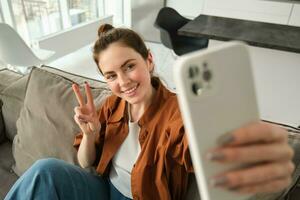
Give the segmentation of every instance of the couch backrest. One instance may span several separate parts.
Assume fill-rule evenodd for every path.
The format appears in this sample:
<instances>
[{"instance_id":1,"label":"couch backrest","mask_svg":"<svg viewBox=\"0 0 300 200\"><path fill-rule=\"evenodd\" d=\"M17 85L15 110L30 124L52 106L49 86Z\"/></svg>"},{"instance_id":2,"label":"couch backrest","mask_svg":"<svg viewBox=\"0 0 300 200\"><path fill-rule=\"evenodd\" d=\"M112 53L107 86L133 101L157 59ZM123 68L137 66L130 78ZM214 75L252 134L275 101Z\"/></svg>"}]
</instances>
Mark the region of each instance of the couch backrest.
<instances>
[{"instance_id":1,"label":"couch backrest","mask_svg":"<svg viewBox=\"0 0 300 200\"><path fill-rule=\"evenodd\" d=\"M5 133L6 137L12 141L13 137L15 136L17 132L15 123L19 116L19 113L23 104L25 93L25 88L27 81L28 76L20 74L10 70L6 69L2 69L1 71L0 69L0 98L3 103L2 109L2 113L5 130Z\"/></svg>"}]
</instances>

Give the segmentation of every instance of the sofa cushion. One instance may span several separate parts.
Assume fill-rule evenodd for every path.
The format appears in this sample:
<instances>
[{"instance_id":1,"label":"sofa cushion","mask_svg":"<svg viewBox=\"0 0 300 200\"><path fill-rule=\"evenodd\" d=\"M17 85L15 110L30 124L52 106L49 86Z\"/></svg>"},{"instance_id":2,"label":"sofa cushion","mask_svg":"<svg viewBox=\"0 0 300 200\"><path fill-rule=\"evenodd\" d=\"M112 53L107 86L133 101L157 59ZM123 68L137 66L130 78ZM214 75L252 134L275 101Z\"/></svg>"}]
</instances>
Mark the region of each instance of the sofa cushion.
<instances>
[{"instance_id":1,"label":"sofa cushion","mask_svg":"<svg viewBox=\"0 0 300 200\"><path fill-rule=\"evenodd\" d=\"M1 91L11 84L15 82L16 80L20 79L23 75L7 69L5 68L0 70L0 94L1 92Z\"/></svg>"},{"instance_id":2,"label":"sofa cushion","mask_svg":"<svg viewBox=\"0 0 300 200\"><path fill-rule=\"evenodd\" d=\"M19 98L21 94L18 89L15 93L13 88L13 90L8 90L6 89L11 87L11 86L16 84L19 80L23 78L23 75L7 69L4 69L0 70L0 99L1 99L3 103L2 112L4 124L6 128L6 134L9 139L12 139L16 133L16 128L15 123L18 118L19 114L19 112L23 104L23 99ZM23 90L25 90L25 86L23 86ZM7 90L8 93L4 92ZM12 91L14 92L9 92Z\"/></svg>"},{"instance_id":3,"label":"sofa cushion","mask_svg":"<svg viewBox=\"0 0 300 200\"><path fill-rule=\"evenodd\" d=\"M5 141L7 142L1 144L0 147L0 192L0 199L4 199L4 198L6 194L14 183L18 178L18 176L11 170L11 166L12 166L14 162L12 154L12 142L8 141Z\"/></svg>"},{"instance_id":4,"label":"sofa cushion","mask_svg":"<svg viewBox=\"0 0 300 200\"><path fill-rule=\"evenodd\" d=\"M53 157L65 160L70 163L77 164L76 151L73 146L73 141L75 136L80 130L78 126L73 120L74 112L74 107L78 105L76 98L71 87L75 80L83 88L84 81L88 81L91 87L96 106L99 107L105 98L111 93L106 84L98 81L77 76L72 80L73 75L68 73L65 77L58 74L64 74L64 72L46 67L42 68L33 68L29 76L24 103L20 116L17 122L17 127L18 133L14 139L13 144L13 153L16 163L13 168L16 173L20 175L33 164L36 160L47 157ZM52 69L55 73L50 72Z\"/></svg>"},{"instance_id":5,"label":"sofa cushion","mask_svg":"<svg viewBox=\"0 0 300 200\"><path fill-rule=\"evenodd\" d=\"M2 115L2 106L3 104L0 98L0 144L1 144L5 137L4 123Z\"/></svg>"},{"instance_id":6,"label":"sofa cushion","mask_svg":"<svg viewBox=\"0 0 300 200\"><path fill-rule=\"evenodd\" d=\"M3 101L3 105L2 112L5 126L5 130L7 138L11 141L12 141L14 137L17 133L16 122L19 117L19 115L20 111L23 106L23 101L24 101L26 85L28 80L28 75L24 76L23 76L16 80L4 89L2 91L0 95L0 97Z\"/></svg>"}]
</instances>

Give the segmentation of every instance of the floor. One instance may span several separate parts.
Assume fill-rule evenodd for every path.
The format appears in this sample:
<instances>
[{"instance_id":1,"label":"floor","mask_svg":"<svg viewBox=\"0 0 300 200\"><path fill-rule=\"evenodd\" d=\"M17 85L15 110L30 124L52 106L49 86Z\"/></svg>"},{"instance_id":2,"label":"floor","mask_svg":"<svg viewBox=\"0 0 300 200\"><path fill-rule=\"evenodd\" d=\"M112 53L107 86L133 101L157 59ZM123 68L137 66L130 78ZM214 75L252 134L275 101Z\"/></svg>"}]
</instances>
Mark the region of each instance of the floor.
<instances>
[{"instance_id":1,"label":"floor","mask_svg":"<svg viewBox=\"0 0 300 200\"><path fill-rule=\"evenodd\" d=\"M98 72L96 68L96 64L94 62L92 58L92 45L88 45L74 52L52 62L48 64L49 66L61 69L70 72L84 76L96 79L103 80L103 78ZM168 49L159 43L146 42L147 47L149 48L153 55L155 64L155 71L158 76L167 84L170 89L174 89L173 76L172 66L175 60L175 56L173 55L172 51Z\"/></svg>"}]
</instances>

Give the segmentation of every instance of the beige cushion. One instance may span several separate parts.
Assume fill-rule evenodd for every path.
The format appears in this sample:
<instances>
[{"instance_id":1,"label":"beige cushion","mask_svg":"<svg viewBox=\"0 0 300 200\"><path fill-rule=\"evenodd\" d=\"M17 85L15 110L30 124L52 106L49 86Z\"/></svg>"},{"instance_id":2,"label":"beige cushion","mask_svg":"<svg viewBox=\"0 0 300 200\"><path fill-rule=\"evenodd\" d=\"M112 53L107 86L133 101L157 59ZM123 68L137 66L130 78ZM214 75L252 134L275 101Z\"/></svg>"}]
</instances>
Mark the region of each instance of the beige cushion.
<instances>
[{"instance_id":1,"label":"beige cushion","mask_svg":"<svg viewBox=\"0 0 300 200\"><path fill-rule=\"evenodd\" d=\"M76 83L83 83L87 80L91 85L96 107L99 107L105 98L110 95L110 91L107 87L105 83L72 75L60 72L69 78L58 75L59 71L45 67L41 69L35 67L31 73L29 79L23 107L20 113L20 116L17 122L17 127L18 133L14 139L13 144L13 153L16 163L13 169L19 176L37 160L42 158L51 157L62 159L70 163L77 164L76 155L76 151L73 146L73 141L75 136L80 130L78 126L73 120L74 112L74 107L78 105L77 101L71 86L74 83L71 76L79 82ZM52 70L55 74L50 72Z\"/></svg>"},{"instance_id":2,"label":"beige cushion","mask_svg":"<svg viewBox=\"0 0 300 200\"><path fill-rule=\"evenodd\" d=\"M0 72L0 94L1 92L1 91L11 84L15 82L16 80L20 79L23 75L17 73L13 71L6 69L1 69Z\"/></svg>"}]
</instances>

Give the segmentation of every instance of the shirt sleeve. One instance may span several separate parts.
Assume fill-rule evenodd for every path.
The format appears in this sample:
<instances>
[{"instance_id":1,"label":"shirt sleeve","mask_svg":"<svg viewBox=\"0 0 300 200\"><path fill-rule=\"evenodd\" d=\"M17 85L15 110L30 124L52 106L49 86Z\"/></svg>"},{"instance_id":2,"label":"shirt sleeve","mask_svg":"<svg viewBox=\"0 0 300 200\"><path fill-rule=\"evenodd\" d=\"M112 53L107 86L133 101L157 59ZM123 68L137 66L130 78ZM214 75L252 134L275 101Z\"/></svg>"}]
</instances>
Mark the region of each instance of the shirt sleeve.
<instances>
[{"instance_id":1,"label":"shirt sleeve","mask_svg":"<svg viewBox=\"0 0 300 200\"><path fill-rule=\"evenodd\" d=\"M179 108L172 117L169 124L167 131L169 135L169 142L167 150L170 156L179 164L185 167L186 171L191 173L194 172L194 171L189 150L188 142L187 138L180 113Z\"/></svg>"}]
</instances>

